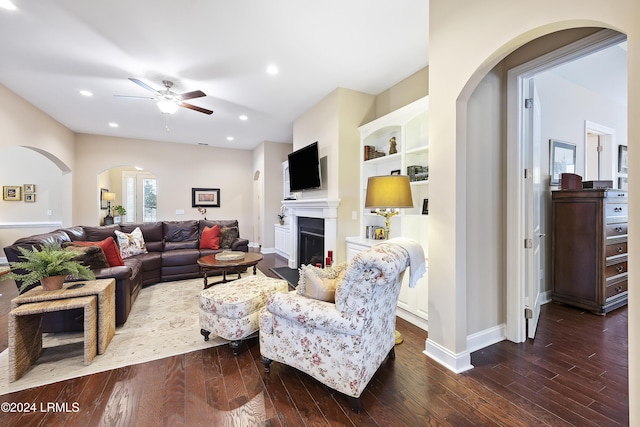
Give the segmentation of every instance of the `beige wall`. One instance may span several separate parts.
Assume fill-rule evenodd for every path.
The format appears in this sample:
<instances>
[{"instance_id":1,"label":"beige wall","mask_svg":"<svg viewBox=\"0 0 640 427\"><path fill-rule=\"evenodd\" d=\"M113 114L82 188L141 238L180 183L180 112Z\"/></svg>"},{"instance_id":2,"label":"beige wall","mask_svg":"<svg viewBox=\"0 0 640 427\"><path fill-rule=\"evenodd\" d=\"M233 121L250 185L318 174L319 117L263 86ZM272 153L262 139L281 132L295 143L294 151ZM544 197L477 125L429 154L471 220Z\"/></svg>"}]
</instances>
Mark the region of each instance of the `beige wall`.
<instances>
[{"instance_id":1,"label":"beige wall","mask_svg":"<svg viewBox=\"0 0 640 427\"><path fill-rule=\"evenodd\" d=\"M429 74L428 67L425 67L376 96L376 114L374 118L378 118L383 116L425 96L429 94Z\"/></svg>"},{"instance_id":2,"label":"beige wall","mask_svg":"<svg viewBox=\"0 0 640 427\"><path fill-rule=\"evenodd\" d=\"M78 160L75 171L74 190L76 197L74 205L74 223L85 225L97 225L104 213L99 210L97 202L98 175L110 168L124 166L138 166L155 175L157 179L157 200L158 218L165 220L185 220L202 218L195 208L191 208L191 187L220 188L221 208L209 208L206 215L207 219L238 219L242 236L253 236L252 200L253 180L252 155L251 151L218 148L188 144L180 144L79 134L76 139L76 155ZM178 210L183 210L185 214L177 214Z\"/></svg>"},{"instance_id":3,"label":"beige wall","mask_svg":"<svg viewBox=\"0 0 640 427\"><path fill-rule=\"evenodd\" d=\"M437 349L451 357L451 365L466 358L467 316L467 251L487 251L486 246L470 247L467 236L467 186L466 164L478 160L468 157L467 106L470 95L488 72L502 59L524 43L560 29L591 26L612 28L628 34L628 76L637 76L640 69L640 10L636 0L620 0L614 5L595 0L568 0L563 2L540 0L534 5L504 0L488 0L481 2L469 0L430 0L430 68L429 72L430 88L430 223L429 246L440 250L430 252L429 287L429 342L427 352ZM632 231L640 217L640 198L632 189L640 186L640 171L631 170L629 176L630 197L629 236L629 265L640 265L640 238ZM638 401L640 384L634 361L638 359L638 332L631 325L629 337L630 385L630 402ZM640 285L639 276L629 271L629 324L638 325L637 294ZM630 77L628 117L637 117L639 107L640 83ZM628 140L640 138L640 124L629 120ZM640 163L640 152L630 148L629 155L631 163ZM631 404L631 422L638 422L637 405ZM495 183L487 182L488 187Z\"/></svg>"}]
</instances>

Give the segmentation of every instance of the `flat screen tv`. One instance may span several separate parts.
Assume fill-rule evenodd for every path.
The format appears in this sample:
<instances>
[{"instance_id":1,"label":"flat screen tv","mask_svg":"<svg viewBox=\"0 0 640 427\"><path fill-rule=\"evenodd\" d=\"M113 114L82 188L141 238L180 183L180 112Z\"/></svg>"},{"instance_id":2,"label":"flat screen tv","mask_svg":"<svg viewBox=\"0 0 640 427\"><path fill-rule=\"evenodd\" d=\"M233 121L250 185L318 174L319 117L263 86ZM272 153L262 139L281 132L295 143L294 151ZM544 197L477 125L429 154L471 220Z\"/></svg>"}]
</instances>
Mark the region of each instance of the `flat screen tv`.
<instances>
[{"instance_id":1,"label":"flat screen tv","mask_svg":"<svg viewBox=\"0 0 640 427\"><path fill-rule=\"evenodd\" d=\"M321 188L321 181L320 162L318 150L318 143L314 142L300 149L293 152L288 155L290 190L292 192Z\"/></svg>"}]
</instances>

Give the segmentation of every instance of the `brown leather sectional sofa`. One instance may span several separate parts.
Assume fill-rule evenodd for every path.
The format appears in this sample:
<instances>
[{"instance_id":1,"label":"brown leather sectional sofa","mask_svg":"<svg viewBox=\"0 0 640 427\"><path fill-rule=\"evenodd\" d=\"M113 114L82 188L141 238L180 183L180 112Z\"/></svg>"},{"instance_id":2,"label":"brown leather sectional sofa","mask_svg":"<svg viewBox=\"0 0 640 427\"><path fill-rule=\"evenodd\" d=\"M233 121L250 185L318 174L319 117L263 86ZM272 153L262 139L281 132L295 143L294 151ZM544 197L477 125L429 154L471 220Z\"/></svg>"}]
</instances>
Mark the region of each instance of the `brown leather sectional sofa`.
<instances>
[{"instance_id":1,"label":"brown leather sectional sofa","mask_svg":"<svg viewBox=\"0 0 640 427\"><path fill-rule=\"evenodd\" d=\"M200 277L200 271L197 261L200 257L220 252L225 249L200 249L200 237L205 227L212 227L217 224L221 227L238 227L237 220L191 220L187 221L167 221L138 224L118 224L106 226L77 226L18 239L13 245L3 248L9 262L20 261L18 246L29 248L48 242L56 242L62 245L66 242L84 241L89 242L99 242L112 236L117 243L115 229L129 234L138 226L142 232L148 253L131 256L123 260L125 265L94 270L95 278L114 278L116 282L116 325L121 325L126 322L132 306L142 287L162 281L172 281ZM82 330L82 310L77 312L69 311L58 313L48 313L43 319L43 329L47 332ZM248 240L237 236L227 250L248 252Z\"/></svg>"}]
</instances>

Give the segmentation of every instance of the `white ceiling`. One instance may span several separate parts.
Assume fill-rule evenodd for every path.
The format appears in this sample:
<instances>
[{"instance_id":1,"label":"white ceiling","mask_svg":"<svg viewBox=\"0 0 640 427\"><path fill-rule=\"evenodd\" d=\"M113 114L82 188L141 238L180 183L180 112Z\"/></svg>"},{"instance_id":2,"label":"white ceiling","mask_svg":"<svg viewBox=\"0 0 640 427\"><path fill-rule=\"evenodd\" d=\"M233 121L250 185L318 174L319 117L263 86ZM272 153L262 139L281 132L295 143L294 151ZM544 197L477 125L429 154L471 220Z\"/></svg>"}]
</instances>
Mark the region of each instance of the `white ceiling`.
<instances>
[{"instance_id":1,"label":"white ceiling","mask_svg":"<svg viewBox=\"0 0 640 427\"><path fill-rule=\"evenodd\" d=\"M292 142L292 122L335 89L341 87L376 95L428 65L428 0L267 0L110 0L49 0L43 1L13 0L17 11L0 10L0 83L75 132L246 149L252 149L263 141ZM149 96L150 92L129 81L129 77L137 78L157 89L162 89L162 79L173 80L175 92L204 91L208 97L187 101L215 112L210 116L182 108L168 119L169 132L165 130L165 118L152 100L122 99L112 95ZM268 64L276 64L281 72L274 76L265 72ZM80 96L79 90L92 91L92 98ZM242 114L249 116L247 122L237 119ZM118 123L118 128L108 127L110 122Z\"/></svg>"}]
</instances>

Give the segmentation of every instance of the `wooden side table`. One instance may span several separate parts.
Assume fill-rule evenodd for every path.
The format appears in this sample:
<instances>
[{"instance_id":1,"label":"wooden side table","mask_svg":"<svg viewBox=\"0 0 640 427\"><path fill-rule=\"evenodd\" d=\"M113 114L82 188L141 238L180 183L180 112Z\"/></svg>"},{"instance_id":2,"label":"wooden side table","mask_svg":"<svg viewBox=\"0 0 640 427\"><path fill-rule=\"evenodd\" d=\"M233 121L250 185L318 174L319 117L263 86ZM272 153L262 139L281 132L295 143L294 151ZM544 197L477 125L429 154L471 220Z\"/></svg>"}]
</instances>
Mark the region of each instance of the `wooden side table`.
<instances>
[{"instance_id":1,"label":"wooden side table","mask_svg":"<svg viewBox=\"0 0 640 427\"><path fill-rule=\"evenodd\" d=\"M63 288L59 290L49 291L44 290L40 285L11 300L11 308L14 309L23 304L72 298L94 295L97 296L98 346L98 354L104 354L111 340L115 334L115 279L98 279L98 280L64 283Z\"/></svg>"},{"instance_id":2,"label":"wooden side table","mask_svg":"<svg viewBox=\"0 0 640 427\"><path fill-rule=\"evenodd\" d=\"M42 313L53 312L82 308L84 312L84 365L90 364L96 356L97 350L96 340L97 332L96 318L97 298L93 296L70 298L24 304L11 310L9 318L9 380L13 382L22 377L40 356L42 352Z\"/></svg>"}]
</instances>

